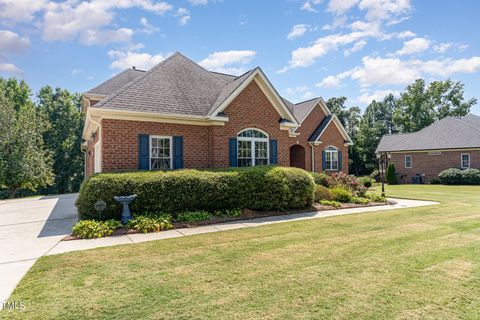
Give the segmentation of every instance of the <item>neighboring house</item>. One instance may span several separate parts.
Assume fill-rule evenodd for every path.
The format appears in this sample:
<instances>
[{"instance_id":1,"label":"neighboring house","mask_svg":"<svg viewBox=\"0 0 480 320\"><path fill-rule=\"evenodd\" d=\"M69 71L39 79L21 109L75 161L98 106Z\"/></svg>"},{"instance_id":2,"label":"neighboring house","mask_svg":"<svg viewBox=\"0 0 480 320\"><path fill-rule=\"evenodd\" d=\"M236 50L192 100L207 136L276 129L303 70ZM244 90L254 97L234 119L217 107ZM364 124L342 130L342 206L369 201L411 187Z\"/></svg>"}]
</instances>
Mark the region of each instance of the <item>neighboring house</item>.
<instances>
[{"instance_id":1,"label":"neighboring house","mask_svg":"<svg viewBox=\"0 0 480 320\"><path fill-rule=\"evenodd\" d=\"M286 166L294 166L317 172L324 171L333 172L348 171L348 147L352 142L336 116L332 115L321 98L317 98L296 104L291 103L280 96L260 68L253 69L240 76L236 76L208 71L179 53L175 53L146 72L134 69L127 70L83 94L83 111L87 113L83 133L85 152L86 177L98 172L114 172L118 171L249 166L275 164Z\"/></svg>"},{"instance_id":2,"label":"neighboring house","mask_svg":"<svg viewBox=\"0 0 480 320\"><path fill-rule=\"evenodd\" d=\"M400 183L411 183L421 177L423 182L429 182L438 176L439 172L449 168L480 168L480 117L471 114L463 117L446 117L417 132L402 134L384 135L381 140L376 150L376 154L386 154L390 156L389 163L394 163Z\"/></svg>"}]
</instances>

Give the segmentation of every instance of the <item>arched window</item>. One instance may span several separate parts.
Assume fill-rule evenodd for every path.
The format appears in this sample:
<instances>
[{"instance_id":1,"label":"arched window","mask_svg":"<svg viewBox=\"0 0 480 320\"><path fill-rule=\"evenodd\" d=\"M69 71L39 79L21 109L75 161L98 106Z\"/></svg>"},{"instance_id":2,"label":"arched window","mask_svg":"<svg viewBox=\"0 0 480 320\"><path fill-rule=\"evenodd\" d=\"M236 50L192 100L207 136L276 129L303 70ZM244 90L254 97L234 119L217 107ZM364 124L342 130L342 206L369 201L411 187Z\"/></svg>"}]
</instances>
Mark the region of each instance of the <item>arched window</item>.
<instances>
[{"instance_id":1,"label":"arched window","mask_svg":"<svg viewBox=\"0 0 480 320\"><path fill-rule=\"evenodd\" d=\"M325 149L325 154L326 170L338 170L338 149L332 146L330 146Z\"/></svg>"},{"instance_id":2,"label":"arched window","mask_svg":"<svg viewBox=\"0 0 480 320\"><path fill-rule=\"evenodd\" d=\"M241 167L249 166L268 165L269 163L269 142L268 135L264 132L257 129L246 129L237 134L238 160L238 166Z\"/></svg>"}]
</instances>

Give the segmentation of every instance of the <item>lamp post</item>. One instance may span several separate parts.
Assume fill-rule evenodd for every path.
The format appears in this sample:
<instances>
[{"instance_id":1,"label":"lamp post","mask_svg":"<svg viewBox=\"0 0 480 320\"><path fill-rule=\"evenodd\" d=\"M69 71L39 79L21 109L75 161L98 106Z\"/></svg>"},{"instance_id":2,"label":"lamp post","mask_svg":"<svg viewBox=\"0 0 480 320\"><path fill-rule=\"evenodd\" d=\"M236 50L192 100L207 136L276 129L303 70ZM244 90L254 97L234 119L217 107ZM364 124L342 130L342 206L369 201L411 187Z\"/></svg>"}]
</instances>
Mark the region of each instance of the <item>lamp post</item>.
<instances>
[{"instance_id":1,"label":"lamp post","mask_svg":"<svg viewBox=\"0 0 480 320\"><path fill-rule=\"evenodd\" d=\"M385 153L379 153L376 155L379 162L379 169L381 174L382 190L382 197L385 197L385 167L388 161L386 161L391 159L391 154L389 153L383 152Z\"/></svg>"}]
</instances>

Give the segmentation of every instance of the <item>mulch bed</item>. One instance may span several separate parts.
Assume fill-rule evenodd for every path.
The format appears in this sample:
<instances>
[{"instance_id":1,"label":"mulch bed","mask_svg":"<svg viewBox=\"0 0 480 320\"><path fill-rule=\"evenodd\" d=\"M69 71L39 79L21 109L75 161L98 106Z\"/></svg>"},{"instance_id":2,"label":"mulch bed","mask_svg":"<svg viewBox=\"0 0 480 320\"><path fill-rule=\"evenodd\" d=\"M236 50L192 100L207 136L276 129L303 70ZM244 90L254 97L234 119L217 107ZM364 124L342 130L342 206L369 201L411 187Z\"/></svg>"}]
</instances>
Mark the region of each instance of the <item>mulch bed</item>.
<instances>
[{"instance_id":1,"label":"mulch bed","mask_svg":"<svg viewBox=\"0 0 480 320\"><path fill-rule=\"evenodd\" d=\"M284 211L277 210L271 211L257 211L246 209L242 210L242 215L237 217L216 217L209 220L196 222L172 222L174 229L185 228L194 228L194 227L244 220L248 220L265 217L278 216L316 211L336 210L343 209L389 205L395 204L395 201L387 201L387 203L381 202L371 202L365 205L348 203L342 203L341 207L337 208L331 206L316 204L308 208L300 209L292 209ZM115 230L111 236L115 236L140 233L134 230L123 227ZM67 235L61 241L79 240L82 239L71 235Z\"/></svg>"}]
</instances>

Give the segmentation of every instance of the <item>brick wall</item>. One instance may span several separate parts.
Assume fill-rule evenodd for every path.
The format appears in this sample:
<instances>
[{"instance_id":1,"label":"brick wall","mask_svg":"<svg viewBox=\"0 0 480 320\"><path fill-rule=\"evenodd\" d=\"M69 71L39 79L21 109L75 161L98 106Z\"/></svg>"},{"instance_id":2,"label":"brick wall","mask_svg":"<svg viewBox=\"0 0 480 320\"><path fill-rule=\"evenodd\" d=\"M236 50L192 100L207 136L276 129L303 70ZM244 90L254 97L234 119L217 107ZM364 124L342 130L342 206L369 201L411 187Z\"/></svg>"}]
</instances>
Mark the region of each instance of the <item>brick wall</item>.
<instances>
[{"instance_id":1,"label":"brick wall","mask_svg":"<svg viewBox=\"0 0 480 320\"><path fill-rule=\"evenodd\" d=\"M216 126L211 126L212 134L212 167L225 167L229 165L228 148L228 142L229 138L236 137L239 131L248 128L258 128L268 133L270 139L276 139L278 147L278 165L287 166L290 164L289 150L291 143L289 136L288 130L280 130L279 124L280 116L255 81L252 81L230 104L224 111L229 120L224 127Z\"/></svg>"},{"instance_id":2,"label":"brick wall","mask_svg":"<svg viewBox=\"0 0 480 320\"><path fill-rule=\"evenodd\" d=\"M461 168L460 158L462 153L470 153L470 162L471 168L480 168L480 150L472 150L470 151L442 151L440 155L431 155L427 152L393 153L390 162L394 164L400 183L411 183L411 177L417 174L425 174L425 182L430 182L430 180L437 177L439 172L449 168ZM405 168L405 155L412 155L412 168Z\"/></svg>"},{"instance_id":3,"label":"brick wall","mask_svg":"<svg viewBox=\"0 0 480 320\"><path fill-rule=\"evenodd\" d=\"M224 111L229 120L224 126L205 126L122 120L105 119L101 120L102 130L102 172L128 171L138 169L138 134L177 136L183 136L184 142L184 167L190 168L225 167L229 166L229 138L236 137L239 131L248 128L258 128L268 133L270 139L276 139L278 143L278 164L284 166L290 166L290 147L298 143L305 148L306 169L311 171L311 148L306 141L325 116L320 107L316 107L310 115L302 125L301 134L298 138L290 138L287 130L280 130L279 122L280 116L255 81L252 81L231 103ZM344 150L344 170L348 169L348 155L347 148L343 146L343 138L332 124L324 134L325 146L332 144ZM316 146L317 151L315 168L318 173L321 168L321 150L322 146ZM93 173L93 157L88 159L87 174Z\"/></svg>"},{"instance_id":4,"label":"brick wall","mask_svg":"<svg viewBox=\"0 0 480 320\"><path fill-rule=\"evenodd\" d=\"M332 146L337 147L339 151L342 151L342 171L348 173L348 146L344 146L344 138L333 122L331 122L327 127L322 135L319 140L323 143L314 147L315 151L315 172L319 172L324 170L322 167L322 153L328 146ZM327 171L327 173L332 173L338 171Z\"/></svg>"}]
</instances>

